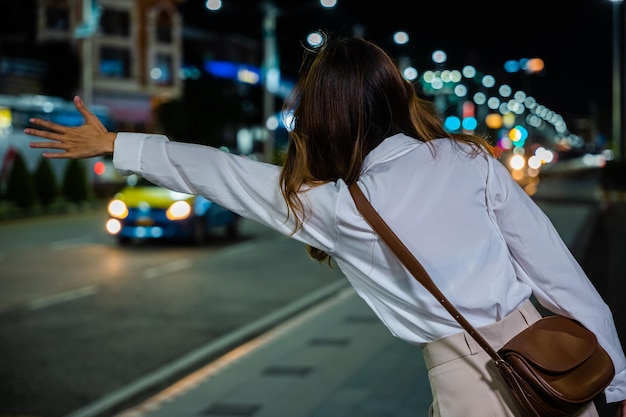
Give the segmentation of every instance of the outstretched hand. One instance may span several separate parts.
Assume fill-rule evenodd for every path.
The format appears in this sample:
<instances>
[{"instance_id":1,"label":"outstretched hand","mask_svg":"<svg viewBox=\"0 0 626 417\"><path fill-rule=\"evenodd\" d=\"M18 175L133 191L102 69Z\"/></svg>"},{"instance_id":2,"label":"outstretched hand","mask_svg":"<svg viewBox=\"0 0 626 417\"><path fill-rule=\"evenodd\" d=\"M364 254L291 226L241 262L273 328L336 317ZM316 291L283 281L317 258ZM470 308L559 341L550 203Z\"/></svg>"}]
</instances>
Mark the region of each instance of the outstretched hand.
<instances>
[{"instance_id":1,"label":"outstretched hand","mask_svg":"<svg viewBox=\"0 0 626 417\"><path fill-rule=\"evenodd\" d=\"M79 97L74 96L74 105L86 121L83 125L76 127L70 127L33 117L29 122L45 129L33 128L27 128L23 131L29 135L40 137L49 141L35 141L30 143L31 148L58 150L62 152L45 152L42 156L52 159L63 158L76 159L93 157L113 152L113 147L116 136L115 132L108 132L98 117L91 112Z\"/></svg>"}]
</instances>

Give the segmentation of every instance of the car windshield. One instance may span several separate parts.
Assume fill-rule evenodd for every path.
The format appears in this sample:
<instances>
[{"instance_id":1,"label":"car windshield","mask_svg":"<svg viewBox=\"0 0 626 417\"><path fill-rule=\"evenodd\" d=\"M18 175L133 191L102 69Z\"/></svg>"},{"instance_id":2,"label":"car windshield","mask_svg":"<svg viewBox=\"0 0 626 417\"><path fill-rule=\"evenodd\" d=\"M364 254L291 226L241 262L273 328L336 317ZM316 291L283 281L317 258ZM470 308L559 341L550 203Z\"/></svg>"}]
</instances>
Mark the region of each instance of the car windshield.
<instances>
[{"instance_id":1,"label":"car windshield","mask_svg":"<svg viewBox=\"0 0 626 417\"><path fill-rule=\"evenodd\" d=\"M126 181L128 186L135 187L136 187L157 186L148 180L142 177L135 174L131 174L133 175L128 176L127 181Z\"/></svg>"}]
</instances>

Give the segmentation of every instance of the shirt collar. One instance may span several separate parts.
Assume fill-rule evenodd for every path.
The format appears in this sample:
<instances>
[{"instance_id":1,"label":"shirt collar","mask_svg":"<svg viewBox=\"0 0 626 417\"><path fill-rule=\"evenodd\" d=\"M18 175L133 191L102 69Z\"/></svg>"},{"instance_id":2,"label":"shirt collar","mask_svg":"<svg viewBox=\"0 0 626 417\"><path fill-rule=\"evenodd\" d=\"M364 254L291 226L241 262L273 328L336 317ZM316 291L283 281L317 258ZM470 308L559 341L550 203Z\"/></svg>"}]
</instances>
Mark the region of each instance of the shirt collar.
<instances>
[{"instance_id":1,"label":"shirt collar","mask_svg":"<svg viewBox=\"0 0 626 417\"><path fill-rule=\"evenodd\" d=\"M365 157L363 165L362 172L365 172L375 165L389 161L399 157L425 143L402 133L398 133L385 139Z\"/></svg>"}]
</instances>

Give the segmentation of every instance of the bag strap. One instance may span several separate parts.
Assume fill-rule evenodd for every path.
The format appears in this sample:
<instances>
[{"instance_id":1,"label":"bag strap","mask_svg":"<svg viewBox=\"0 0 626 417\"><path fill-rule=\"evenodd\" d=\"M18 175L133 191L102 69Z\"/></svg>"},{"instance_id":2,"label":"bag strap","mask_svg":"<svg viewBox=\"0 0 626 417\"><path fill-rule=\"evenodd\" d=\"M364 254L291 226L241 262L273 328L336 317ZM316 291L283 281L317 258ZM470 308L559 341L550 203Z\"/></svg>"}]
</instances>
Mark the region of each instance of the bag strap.
<instances>
[{"instance_id":1,"label":"bag strap","mask_svg":"<svg viewBox=\"0 0 626 417\"><path fill-rule=\"evenodd\" d=\"M500 356L481 335L464 317L447 299L434 283L425 269L382 218L367 199L356 182L348 186L350 192L358 210L376 232L396 255L417 281L425 287L440 303L452 316L476 341L495 361L503 361Z\"/></svg>"}]
</instances>

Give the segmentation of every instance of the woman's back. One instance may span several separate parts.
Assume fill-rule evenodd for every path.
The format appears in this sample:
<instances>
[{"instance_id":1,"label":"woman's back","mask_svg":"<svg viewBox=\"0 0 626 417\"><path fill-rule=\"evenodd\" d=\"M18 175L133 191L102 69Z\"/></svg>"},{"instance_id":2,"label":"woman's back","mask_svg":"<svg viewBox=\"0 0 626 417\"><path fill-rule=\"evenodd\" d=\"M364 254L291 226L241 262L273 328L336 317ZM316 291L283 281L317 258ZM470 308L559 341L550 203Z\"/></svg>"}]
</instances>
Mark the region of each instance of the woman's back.
<instances>
[{"instance_id":1,"label":"woman's back","mask_svg":"<svg viewBox=\"0 0 626 417\"><path fill-rule=\"evenodd\" d=\"M446 139L435 140L426 144L401 134L387 139L367 156L358 184L373 205L423 265L440 288L460 310L478 326L492 322L518 307L530 294L529 287L518 282L504 241L495 220L493 209L489 206L488 175L509 175L499 162L486 155L472 156L469 146ZM328 250L362 297L369 303L395 334L414 343L422 343L459 330L459 325L419 283L408 273L356 210L346 186L342 181L337 189L336 218L326 221L336 221L336 227L316 218L315 198L311 199L311 218L304 228L313 227L319 220L321 229L336 230L336 246ZM500 172L489 172L495 168Z\"/></svg>"}]
</instances>

